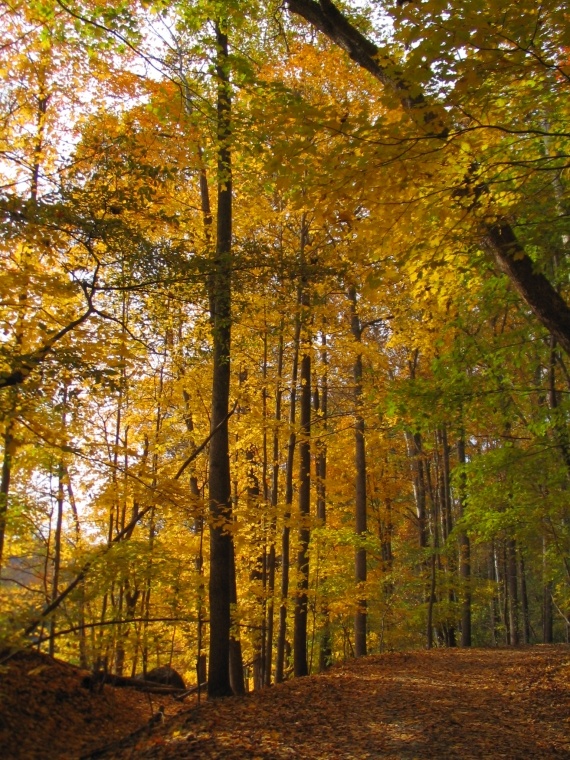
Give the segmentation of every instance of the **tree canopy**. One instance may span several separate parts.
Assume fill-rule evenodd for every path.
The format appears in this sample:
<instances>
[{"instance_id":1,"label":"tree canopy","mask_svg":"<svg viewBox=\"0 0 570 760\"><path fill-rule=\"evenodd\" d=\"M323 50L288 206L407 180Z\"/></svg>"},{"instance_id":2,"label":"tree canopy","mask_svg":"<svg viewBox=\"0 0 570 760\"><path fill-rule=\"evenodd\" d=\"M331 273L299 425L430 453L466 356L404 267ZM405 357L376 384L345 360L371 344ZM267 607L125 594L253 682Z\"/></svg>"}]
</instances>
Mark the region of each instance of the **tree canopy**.
<instances>
[{"instance_id":1,"label":"tree canopy","mask_svg":"<svg viewBox=\"0 0 570 760\"><path fill-rule=\"evenodd\" d=\"M5 649L38 645L84 666L124 675L170 663L201 681L206 658L209 695L221 696L326 668L334 660L388 649L550 642L568 637L570 606L570 440L568 428L570 328L568 159L570 144L568 11L564 3L422 2L349 3L309 0L267 3L127 0L114 5L88 0L19 0L2 6L0 175L0 389L2 473L0 487L0 633Z\"/></svg>"}]
</instances>

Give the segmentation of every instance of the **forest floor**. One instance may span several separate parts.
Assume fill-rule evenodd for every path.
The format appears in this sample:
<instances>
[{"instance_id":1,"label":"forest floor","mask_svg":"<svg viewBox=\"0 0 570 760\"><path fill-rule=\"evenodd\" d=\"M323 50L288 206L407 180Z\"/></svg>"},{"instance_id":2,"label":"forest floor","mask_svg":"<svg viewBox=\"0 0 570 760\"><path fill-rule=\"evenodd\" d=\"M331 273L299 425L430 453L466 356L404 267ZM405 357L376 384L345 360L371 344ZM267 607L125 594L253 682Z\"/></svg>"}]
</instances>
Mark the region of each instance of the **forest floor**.
<instances>
[{"instance_id":1,"label":"forest floor","mask_svg":"<svg viewBox=\"0 0 570 760\"><path fill-rule=\"evenodd\" d=\"M311 758L323 760L378 758L409 759L413 758L533 760L537 758L570 758L570 646L560 645L505 649L441 650L384 654L338 665L321 675L298 679L250 695L197 704L195 695L185 702L106 685L101 694L92 693L81 684L86 672L39 654L21 654L5 663L0 669L0 756L5 760L49 760L53 758L142 758L190 760L206 758L284 760ZM165 721L158 725L148 724L160 701L165 706Z\"/></svg>"}]
</instances>

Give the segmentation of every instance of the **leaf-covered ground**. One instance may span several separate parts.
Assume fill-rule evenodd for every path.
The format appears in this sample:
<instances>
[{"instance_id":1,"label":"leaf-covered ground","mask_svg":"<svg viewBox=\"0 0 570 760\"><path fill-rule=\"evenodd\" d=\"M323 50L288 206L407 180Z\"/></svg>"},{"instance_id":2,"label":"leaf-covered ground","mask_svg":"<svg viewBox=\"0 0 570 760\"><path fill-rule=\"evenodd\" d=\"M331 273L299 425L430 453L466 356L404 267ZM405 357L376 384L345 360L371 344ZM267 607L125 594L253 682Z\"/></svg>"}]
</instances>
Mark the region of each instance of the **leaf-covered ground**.
<instances>
[{"instance_id":1,"label":"leaf-covered ground","mask_svg":"<svg viewBox=\"0 0 570 760\"><path fill-rule=\"evenodd\" d=\"M334 667L326 674L297 680L245 697L182 706L165 698L166 720L161 726L147 725L151 708L147 696L107 686L102 695L92 695L80 686L80 674L67 666L43 659L47 669L40 672L26 660L14 661L9 671L0 676L1 717L0 740L4 758L77 758L84 756L107 758L262 758L266 759L319 758L323 760L369 758L506 758L510 760L558 757L570 759L570 646L538 647L515 649L440 650L376 656ZM97 747L105 750L89 755ZM55 669L48 681L49 668Z\"/></svg>"},{"instance_id":2,"label":"leaf-covered ground","mask_svg":"<svg viewBox=\"0 0 570 760\"><path fill-rule=\"evenodd\" d=\"M188 709L188 705L181 705L171 697L149 695L130 689L105 686L101 693L93 693L82 684L88 673L65 663L35 652L23 652L0 664L0 760L42 760L76 758L102 745L119 740L145 726L161 702L170 716L176 711Z\"/></svg>"}]
</instances>

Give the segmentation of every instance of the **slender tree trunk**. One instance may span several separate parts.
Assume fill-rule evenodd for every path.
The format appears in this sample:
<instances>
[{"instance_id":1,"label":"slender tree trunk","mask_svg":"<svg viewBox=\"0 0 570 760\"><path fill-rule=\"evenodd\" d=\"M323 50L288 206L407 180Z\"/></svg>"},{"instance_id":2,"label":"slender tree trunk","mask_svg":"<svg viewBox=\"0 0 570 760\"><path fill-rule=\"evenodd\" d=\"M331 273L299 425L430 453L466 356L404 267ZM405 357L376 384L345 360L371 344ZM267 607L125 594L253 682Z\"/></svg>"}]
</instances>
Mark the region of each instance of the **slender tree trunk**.
<instances>
[{"instance_id":1,"label":"slender tree trunk","mask_svg":"<svg viewBox=\"0 0 570 760\"><path fill-rule=\"evenodd\" d=\"M265 542L263 542L263 549L254 562L250 575L250 579L254 584L254 590L257 606L261 609L262 613L260 617L262 624L255 635L253 645L253 671L254 691L263 688L265 681L264 673L265 663L265 623L266 563L267 555ZM250 448L245 451L246 459L250 464L248 475L247 496L249 512L259 511L260 495L259 482L254 469L254 450ZM260 522L259 526L261 534L264 535L264 515L260 513Z\"/></svg>"},{"instance_id":2,"label":"slender tree trunk","mask_svg":"<svg viewBox=\"0 0 570 760\"><path fill-rule=\"evenodd\" d=\"M523 644L530 645L531 637L530 614L527 585L526 572L526 568L522 552L519 548L519 570L521 607L523 628L522 632L523 636Z\"/></svg>"},{"instance_id":3,"label":"slender tree trunk","mask_svg":"<svg viewBox=\"0 0 570 760\"><path fill-rule=\"evenodd\" d=\"M561 418L558 409L559 405L556 378L556 371L557 359L559 355L556 345L556 341L551 335L550 344L550 352L548 382L548 404L552 413L551 417L552 421L552 435L559 450L569 476L570 476L570 437L567 425Z\"/></svg>"},{"instance_id":4,"label":"slender tree trunk","mask_svg":"<svg viewBox=\"0 0 570 760\"><path fill-rule=\"evenodd\" d=\"M406 431L406 439L408 454L411 462L412 474L412 479L416 509L419 547L424 550L427 546L426 499L426 490L424 466L421 433L412 434Z\"/></svg>"},{"instance_id":5,"label":"slender tree trunk","mask_svg":"<svg viewBox=\"0 0 570 760\"><path fill-rule=\"evenodd\" d=\"M10 486L12 467L12 458L14 445L14 434L15 422L11 415L7 421L3 439L3 454L2 469L0 487L0 573L2 568L7 514Z\"/></svg>"},{"instance_id":6,"label":"slender tree trunk","mask_svg":"<svg viewBox=\"0 0 570 760\"><path fill-rule=\"evenodd\" d=\"M498 603L496 590L495 590L489 604L490 620L490 626L491 642L493 646L497 646L497 624L498 616L497 609ZM497 588L497 578L495 570L495 548L492 542L487 557L487 578L492 584L494 589Z\"/></svg>"},{"instance_id":7,"label":"slender tree trunk","mask_svg":"<svg viewBox=\"0 0 570 760\"><path fill-rule=\"evenodd\" d=\"M433 646L433 611L436 598L436 578L437 558L436 554L437 550L437 546L434 546L430 561L430 587L428 600L428 604L426 628L426 647L429 651Z\"/></svg>"},{"instance_id":8,"label":"slender tree trunk","mask_svg":"<svg viewBox=\"0 0 570 760\"><path fill-rule=\"evenodd\" d=\"M327 518L326 499L327 455L326 437L328 428L328 358L326 328L326 320L325 327L321 335L321 361L324 367L321 383L320 394L316 383L315 406L315 412L320 421L320 434L317 440L316 466L317 514L318 523L322 526L326 525ZM326 597L321 603L321 614L324 621L320 637L319 652L319 672L323 671L329 667L332 661L332 649L330 617ZM321 578L321 586L326 582L326 574Z\"/></svg>"},{"instance_id":9,"label":"slender tree trunk","mask_svg":"<svg viewBox=\"0 0 570 760\"><path fill-rule=\"evenodd\" d=\"M315 410L320 420L320 433L316 445L317 451L316 462L317 519L321 525L326 525L326 489L327 467L327 451L326 438L328 427L328 364L327 341L326 334L323 330L321 337L321 361L324 367L321 383L320 394L317 383Z\"/></svg>"},{"instance_id":10,"label":"slender tree trunk","mask_svg":"<svg viewBox=\"0 0 570 760\"><path fill-rule=\"evenodd\" d=\"M241 642L239 632L239 628L234 627L234 631L230 632L229 664L230 674L230 682L232 690L235 695L241 695L245 694L245 684ZM234 546L233 541L230 544L231 550L230 571L231 575L230 582L230 602L232 607L236 612L236 625L237 623L237 589Z\"/></svg>"},{"instance_id":11,"label":"slender tree trunk","mask_svg":"<svg viewBox=\"0 0 570 760\"><path fill-rule=\"evenodd\" d=\"M553 643L553 614L552 595L553 583L549 576L549 572L547 558L547 541L545 536L543 536L543 593L542 616L542 640L544 644L549 644Z\"/></svg>"},{"instance_id":12,"label":"slender tree trunk","mask_svg":"<svg viewBox=\"0 0 570 760\"><path fill-rule=\"evenodd\" d=\"M550 581L543 586L543 612L542 625L543 636L542 640L544 644L552 644L554 640L553 633L553 616L552 593L552 582Z\"/></svg>"},{"instance_id":13,"label":"slender tree trunk","mask_svg":"<svg viewBox=\"0 0 570 760\"><path fill-rule=\"evenodd\" d=\"M157 531L155 519L155 509L153 505L149 513L148 544L148 555L144 583L142 611L143 622L142 661L143 673L146 677L149 661L149 640L148 633L151 614L151 607L150 602L153 590L154 554L154 547ZM156 416L152 457L151 461L152 481L152 489L156 488L158 478L160 437L163 419L163 399L165 366L164 360L159 372L159 376ZM121 533L121 524L118 518L117 523L117 534Z\"/></svg>"},{"instance_id":14,"label":"slender tree trunk","mask_svg":"<svg viewBox=\"0 0 570 760\"><path fill-rule=\"evenodd\" d=\"M207 659L206 654L203 650L204 610L205 591L204 576L204 560L203 553L204 531L204 518L201 513L195 518L194 525L194 531L199 537L198 551L195 556L194 565L198 577L197 598L197 621L196 644L196 666L198 693L198 700L200 703L201 697L201 687L207 680ZM200 498L200 491L196 475L192 474L190 478L190 494L193 502L197 504Z\"/></svg>"},{"instance_id":15,"label":"slender tree trunk","mask_svg":"<svg viewBox=\"0 0 570 760\"><path fill-rule=\"evenodd\" d=\"M142 629L142 666L143 674L146 678L149 662L149 638L148 634L150 614L150 603L152 592L153 559L154 541L156 533L155 522L155 507L150 510L149 517L149 529L148 536L149 556L146 565L144 584L144 590L142 598L142 615L143 620Z\"/></svg>"},{"instance_id":16,"label":"slender tree trunk","mask_svg":"<svg viewBox=\"0 0 570 760\"><path fill-rule=\"evenodd\" d=\"M310 514L311 414L311 353L310 337L307 333L304 342L300 376L301 386L300 411L299 470L299 511L300 521L297 566L298 575L294 622L294 673L296 677L308 675L307 644L309 561L308 549L310 537ZM305 285L301 299L302 311L302 320L308 332L310 299ZM303 222L303 239L306 235Z\"/></svg>"},{"instance_id":17,"label":"slender tree trunk","mask_svg":"<svg viewBox=\"0 0 570 760\"><path fill-rule=\"evenodd\" d=\"M443 536L446 542L453 529L453 520L450 479L450 451L448 442L447 431L445 423L438 432L438 439L442 449L441 465L442 475L440 484L441 490L442 520Z\"/></svg>"},{"instance_id":18,"label":"slender tree trunk","mask_svg":"<svg viewBox=\"0 0 570 760\"><path fill-rule=\"evenodd\" d=\"M216 253L213 265L213 280L211 293L213 354L213 375L211 429L215 431L210 442L209 464L210 542L210 572L209 593L210 615L210 646L208 690L209 697L220 697L232 694L229 669L230 653L232 577L231 490L228 423L230 384L232 228L232 191L230 139L231 131L231 93L229 80L228 43L227 36L216 23L217 60L216 69L218 81L217 107L218 129L218 208Z\"/></svg>"},{"instance_id":19,"label":"slender tree trunk","mask_svg":"<svg viewBox=\"0 0 570 760\"><path fill-rule=\"evenodd\" d=\"M514 539L509 539L506 546L507 556L507 576L509 603L508 609L509 619L509 628L510 634L509 643L513 646L518 646L520 642L519 600L518 595L517 561L516 552L516 543Z\"/></svg>"},{"instance_id":20,"label":"slender tree trunk","mask_svg":"<svg viewBox=\"0 0 570 760\"><path fill-rule=\"evenodd\" d=\"M262 620L259 649L260 656L259 669L260 676L259 681L259 688L264 688L266 681L265 670L267 660L266 656L268 617L268 583L270 544L274 546L273 534L271 530L271 519L268 520L267 509L269 505L268 460L268 418L267 405L268 337L266 309L264 309L263 359L262 414L263 423L262 440L262 471L261 475L262 485L263 509L260 519L260 526L263 538L263 549L261 558L262 584L263 595L261 600Z\"/></svg>"},{"instance_id":21,"label":"slender tree trunk","mask_svg":"<svg viewBox=\"0 0 570 760\"><path fill-rule=\"evenodd\" d=\"M281 420L283 360L283 320L281 320L278 349L277 366L277 380L275 394L275 421L272 450L273 460L271 475L271 508L272 512L270 530L271 534L268 558L267 591L268 595L267 616L265 678L265 685L269 686L271 682L274 626L274 604L276 557L275 537L276 533L276 515L278 500L280 443L279 436L279 428Z\"/></svg>"},{"instance_id":22,"label":"slender tree trunk","mask_svg":"<svg viewBox=\"0 0 570 760\"><path fill-rule=\"evenodd\" d=\"M86 612L85 585L82 581L79 588L79 629L78 633L79 641L79 664L82 669L88 669L86 627L85 629ZM76 545L78 549L81 544L81 529L78 510L71 481L69 469L65 466L65 482L69 504L73 515L75 531Z\"/></svg>"},{"instance_id":23,"label":"slender tree trunk","mask_svg":"<svg viewBox=\"0 0 570 760\"><path fill-rule=\"evenodd\" d=\"M58 486L56 510L56 526L53 545L53 568L51 598L51 603L58 597L59 591L59 583L61 564L62 534L64 497L64 474L65 472L63 462L60 462L58 466ZM49 655L53 657L55 653L56 623L56 613L54 612L51 617L49 625Z\"/></svg>"},{"instance_id":24,"label":"slender tree trunk","mask_svg":"<svg viewBox=\"0 0 570 760\"><path fill-rule=\"evenodd\" d=\"M204 519L202 515L195 520L195 529L199 534L200 538L198 555L195 560L195 567L201 580L198 587L197 642L197 658L196 665L198 692L198 701L201 701L201 685L207 681L207 658L205 652L202 652L203 646L204 614L204 597L205 593L203 562ZM202 146L198 146L197 152L200 166L199 177L199 186L204 242L207 256L212 257L212 235L213 219L207 173L205 165ZM215 315L216 311L215 298L216 285L215 278L215 266L212 266L208 279L208 293L210 305L210 320L213 330L215 323ZM193 112L192 104L193 100L188 82L184 77L182 81L185 109L190 116ZM190 492L193 500L197 502L200 497L200 493L196 475L190 475ZM194 428L193 421L189 408L190 397L187 391L183 391L185 403L188 411L187 420L188 431L192 432ZM230 180L231 178L231 164L230 166Z\"/></svg>"},{"instance_id":25,"label":"slender tree trunk","mask_svg":"<svg viewBox=\"0 0 570 760\"><path fill-rule=\"evenodd\" d=\"M381 545L381 553L384 571L389 572L392 570L393 562L392 537L393 533L392 502L391 498L386 498L385 502L386 506L386 513L384 521L379 517L379 529Z\"/></svg>"},{"instance_id":26,"label":"slender tree trunk","mask_svg":"<svg viewBox=\"0 0 570 760\"><path fill-rule=\"evenodd\" d=\"M193 531L199 538L198 550L194 558L194 567L198 576L197 595L197 620L196 643L196 667L198 691L198 700L201 700L201 685L207 681L207 660L206 655L203 651L204 605L205 591L203 561L204 517L200 503L201 494L194 466L192 466L189 482L189 488L190 500L195 510L201 508L194 521ZM182 390L185 407L184 419L189 436L191 448L196 448L193 435L194 431L194 421L190 403L191 397L187 390Z\"/></svg>"},{"instance_id":27,"label":"slender tree trunk","mask_svg":"<svg viewBox=\"0 0 570 760\"><path fill-rule=\"evenodd\" d=\"M296 402L301 324L300 310L301 306L301 288L298 289L297 309L293 347L292 373L290 397L290 412L289 416L290 432L288 445L286 469L284 526L282 536L281 602L279 616L279 627L277 647L276 672L276 683L283 682L287 629L287 606L289 583L290 557L290 528L289 523L293 498L293 475L294 457L296 445Z\"/></svg>"},{"instance_id":28,"label":"slender tree trunk","mask_svg":"<svg viewBox=\"0 0 570 760\"><path fill-rule=\"evenodd\" d=\"M62 541L63 515L65 484L66 470L64 461L61 458L58 464L58 486L56 508L56 526L54 538L53 559L53 568L51 597L50 602L54 602L57 598L59 594L59 583L61 567ZM62 434L64 443L66 443L67 413L68 387L64 385L62 391L62 402L61 425ZM51 617L49 627L50 632L49 645L49 654L53 657L55 653L56 623L56 614L55 610Z\"/></svg>"},{"instance_id":29,"label":"slender tree trunk","mask_svg":"<svg viewBox=\"0 0 570 760\"><path fill-rule=\"evenodd\" d=\"M498 584L498 588L502 591L502 598L499 593L501 615L501 620L504 630L504 642L507 647L511 642L509 607L510 602L509 597L508 569L506 545L506 541L501 541L500 546L500 553L497 551L496 560L496 572Z\"/></svg>"},{"instance_id":30,"label":"slender tree trunk","mask_svg":"<svg viewBox=\"0 0 570 760\"><path fill-rule=\"evenodd\" d=\"M446 425L444 423L436 435L436 443L441 447L439 487L439 492L441 508L441 520L442 544L447 547L449 537L453 529L453 521L452 500L450 476L450 448L448 442ZM457 566L454 551L447 550L446 555L446 572L449 578L448 585L449 585L448 598L451 610L455 607L457 600L456 590L450 578L456 578ZM457 646L455 625L449 620L446 624L446 632L447 646L452 647Z\"/></svg>"},{"instance_id":31,"label":"slender tree trunk","mask_svg":"<svg viewBox=\"0 0 570 760\"><path fill-rule=\"evenodd\" d=\"M440 625L434 631L434 607L438 600L436 591L437 585L437 574L440 569L440 558L438 493L434 487L432 481L431 468L429 459L425 458L423 463L426 491L431 509L427 510L426 518L430 536L430 545L429 576L430 582L427 600L426 649L432 649L434 642L434 633L438 634L436 640L441 641L442 630Z\"/></svg>"},{"instance_id":32,"label":"slender tree trunk","mask_svg":"<svg viewBox=\"0 0 570 760\"><path fill-rule=\"evenodd\" d=\"M128 390L126 368L121 369L121 378L117 408L117 413L114 445L113 450L113 482L117 499L115 508L116 512L116 533L120 532L125 529L126 519L128 484L129 478L128 439L129 425L125 426L123 437L123 491L122 496L118 487L118 467L119 451L121 443L121 428L123 403L128 404ZM129 625L124 626L120 624L113 627L115 634L115 672L118 676L123 674L125 655L125 640L128 631ZM120 572L119 601L118 607L115 611L115 618L121 620L123 613L123 601L129 585L129 565ZM122 293L122 314L121 347L124 355L126 351L128 315L128 293ZM155 439L157 445L160 426L160 410L157 415ZM160 390L160 397L162 396L163 372L161 369ZM155 458L154 463L156 473L157 462ZM131 616L135 615L133 608Z\"/></svg>"},{"instance_id":33,"label":"slender tree trunk","mask_svg":"<svg viewBox=\"0 0 570 760\"><path fill-rule=\"evenodd\" d=\"M363 368L360 347L362 340L362 328L359 316L357 312L357 300L356 287L352 287L348 295L351 302L351 329L354 340L358 345L353 367L354 388L355 470L355 530L358 541L366 535L367 527L366 461L365 440L365 423L361 408L362 398L362 374ZM367 562L366 549L362 547L357 547L355 555L355 579L358 591L357 609L354 623L355 635L355 657L365 656L367 652L367 601L365 593L365 586L367 578Z\"/></svg>"},{"instance_id":34,"label":"slender tree trunk","mask_svg":"<svg viewBox=\"0 0 570 760\"><path fill-rule=\"evenodd\" d=\"M461 584L461 647L470 647L472 642L471 603L471 572L470 539L466 530L462 529L459 535L459 573ZM460 477L459 498L459 518L464 518L466 497L465 475L463 473ZM465 437L461 436L457 444L459 466L464 466L466 462L465 445Z\"/></svg>"},{"instance_id":35,"label":"slender tree trunk","mask_svg":"<svg viewBox=\"0 0 570 760\"><path fill-rule=\"evenodd\" d=\"M501 550L502 544L498 544L494 540L491 547L492 576L495 583L495 595L493 599L493 606L495 625L495 637L493 642L495 646L499 646L499 634L502 626L505 631L504 642L508 644L508 638L507 634L508 626L508 621L506 617L506 598L502 572L501 571Z\"/></svg>"}]
</instances>

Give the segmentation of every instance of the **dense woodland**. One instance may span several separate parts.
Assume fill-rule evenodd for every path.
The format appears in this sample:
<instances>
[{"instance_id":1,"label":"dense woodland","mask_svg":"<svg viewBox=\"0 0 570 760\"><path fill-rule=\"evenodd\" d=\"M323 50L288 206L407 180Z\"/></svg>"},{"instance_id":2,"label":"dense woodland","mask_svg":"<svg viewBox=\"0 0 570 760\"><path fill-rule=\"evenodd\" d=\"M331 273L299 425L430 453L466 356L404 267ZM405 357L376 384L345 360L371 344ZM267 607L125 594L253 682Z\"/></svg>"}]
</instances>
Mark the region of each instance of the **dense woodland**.
<instances>
[{"instance_id":1,"label":"dense woodland","mask_svg":"<svg viewBox=\"0 0 570 760\"><path fill-rule=\"evenodd\" d=\"M126 676L170 663L194 683L198 671L211 696L223 696L318 671L343 658L406 648L498 645L566 641L570 631L570 194L570 20L566 3L426 0L378 2L198 0L12 0L1 3L0 89L0 409L1 413L0 556L0 631L4 649L32 645L77 664Z\"/></svg>"}]
</instances>

